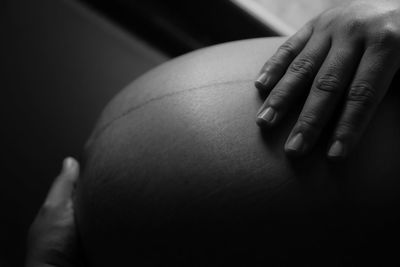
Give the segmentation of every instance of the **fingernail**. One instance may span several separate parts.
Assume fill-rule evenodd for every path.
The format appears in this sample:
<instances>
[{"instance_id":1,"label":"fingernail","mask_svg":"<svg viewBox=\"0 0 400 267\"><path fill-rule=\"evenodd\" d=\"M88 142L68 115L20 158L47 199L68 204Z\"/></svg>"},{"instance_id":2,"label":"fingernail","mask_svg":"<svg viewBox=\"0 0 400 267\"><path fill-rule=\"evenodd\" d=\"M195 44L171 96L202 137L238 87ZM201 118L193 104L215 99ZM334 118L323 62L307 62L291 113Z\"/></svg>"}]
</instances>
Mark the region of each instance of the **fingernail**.
<instances>
[{"instance_id":1,"label":"fingernail","mask_svg":"<svg viewBox=\"0 0 400 267\"><path fill-rule=\"evenodd\" d=\"M74 159L70 157L68 157L64 159L63 164L63 172L70 172L75 170L76 168L76 163Z\"/></svg>"},{"instance_id":2,"label":"fingernail","mask_svg":"<svg viewBox=\"0 0 400 267\"><path fill-rule=\"evenodd\" d=\"M303 150L304 148L304 141L303 134L301 133L299 133L297 134L287 142L286 146L286 150L290 151L294 151L299 152Z\"/></svg>"},{"instance_id":3,"label":"fingernail","mask_svg":"<svg viewBox=\"0 0 400 267\"><path fill-rule=\"evenodd\" d=\"M255 82L255 84L257 88L261 88L265 87L268 81L268 77L267 73L263 72L257 79Z\"/></svg>"},{"instance_id":4,"label":"fingernail","mask_svg":"<svg viewBox=\"0 0 400 267\"><path fill-rule=\"evenodd\" d=\"M331 157L344 157L345 155L345 149L344 144L340 141L336 140L331 146L328 152L328 156Z\"/></svg>"},{"instance_id":5,"label":"fingernail","mask_svg":"<svg viewBox=\"0 0 400 267\"><path fill-rule=\"evenodd\" d=\"M272 107L268 107L268 108L261 112L257 117L257 122L260 123L265 123L272 124L274 121L276 117L276 112Z\"/></svg>"}]
</instances>

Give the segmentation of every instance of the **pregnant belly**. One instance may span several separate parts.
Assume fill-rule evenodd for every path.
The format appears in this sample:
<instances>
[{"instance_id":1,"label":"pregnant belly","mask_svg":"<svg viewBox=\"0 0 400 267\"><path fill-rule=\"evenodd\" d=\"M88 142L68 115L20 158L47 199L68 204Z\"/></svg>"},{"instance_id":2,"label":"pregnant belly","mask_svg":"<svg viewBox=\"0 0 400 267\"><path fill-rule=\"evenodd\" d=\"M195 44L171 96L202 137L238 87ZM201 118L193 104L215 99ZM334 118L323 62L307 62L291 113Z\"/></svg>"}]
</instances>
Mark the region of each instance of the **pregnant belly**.
<instances>
[{"instance_id":1,"label":"pregnant belly","mask_svg":"<svg viewBox=\"0 0 400 267\"><path fill-rule=\"evenodd\" d=\"M84 252L89 262L95 266L109 266L128 262L152 265L190 266L194 265L219 266L237 263L248 264L281 262L316 263L326 259L330 262L351 260L367 248L377 251L380 245L394 240L398 214L400 183L398 152L400 148L399 98L394 88L384 101L356 150L347 161L339 164L328 162L325 158L329 131L322 136L319 146L306 158L293 160L284 156L283 145L301 107L300 101L287 119L275 129L261 132L255 123L255 115L262 101L252 83L259 68L284 39L277 38L242 41L203 49L168 62L139 78L113 99L104 111L86 147L83 176L77 190L76 215Z\"/></svg>"}]
</instances>

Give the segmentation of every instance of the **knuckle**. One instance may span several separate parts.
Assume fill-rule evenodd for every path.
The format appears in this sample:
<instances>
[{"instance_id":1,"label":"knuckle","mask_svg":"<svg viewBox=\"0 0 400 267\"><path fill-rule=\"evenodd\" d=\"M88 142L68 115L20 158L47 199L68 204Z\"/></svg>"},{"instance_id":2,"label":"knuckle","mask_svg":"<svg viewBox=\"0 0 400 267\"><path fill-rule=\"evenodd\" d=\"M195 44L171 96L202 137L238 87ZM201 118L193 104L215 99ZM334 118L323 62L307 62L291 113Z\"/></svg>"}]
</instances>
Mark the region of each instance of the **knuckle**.
<instances>
[{"instance_id":1,"label":"knuckle","mask_svg":"<svg viewBox=\"0 0 400 267\"><path fill-rule=\"evenodd\" d=\"M353 134L348 134L352 132L351 131L346 129L347 128L340 128L338 125L338 127L334 133L332 137L333 137L333 139L339 140L346 141L347 144L351 142L348 142L353 139L351 136Z\"/></svg>"},{"instance_id":2,"label":"knuckle","mask_svg":"<svg viewBox=\"0 0 400 267\"><path fill-rule=\"evenodd\" d=\"M319 17L317 16L315 16L311 18L304 26L304 28L306 28L310 30L313 30L314 28L314 26Z\"/></svg>"},{"instance_id":3,"label":"knuckle","mask_svg":"<svg viewBox=\"0 0 400 267\"><path fill-rule=\"evenodd\" d=\"M351 19L350 19L347 24L349 29L353 31L356 31L362 29L366 26L367 22L367 20L365 18L361 17L355 17Z\"/></svg>"},{"instance_id":4,"label":"knuckle","mask_svg":"<svg viewBox=\"0 0 400 267\"><path fill-rule=\"evenodd\" d=\"M307 79L307 80L312 78L314 71L314 63L309 59L305 57L303 57L296 60L290 65L289 70L292 73L296 75L300 78Z\"/></svg>"},{"instance_id":5,"label":"knuckle","mask_svg":"<svg viewBox=\"0 0 400 267\"><path fill-rule=\"evenodd\" d=\"M286 92L282 90L275 90L271 91L270 95L268 98L268 105L274 107L272 108L279 109L281 105L282 107L282 103L284 103L287 96Z\"/></svg>"},{"instance_id":6,"label":"knuckle","mask_svg":"<svg viewBox=\"0 0 400 267\"><path fill-rule=\"evenodd\" d=\"M389 23L381 27L380 31L376 32L374 32L373 36L373 43L381 47L388 49L393 48L391 49L397 48L400 43L400 29Z\"/></svg>"},{"instance_id":7,"label":"knuckle","mask_svg":"<svg viewBox=\"0 0 400 267\"><path fill-rule=\"evenodd\" d=\"M343 120L338 123L337 128L334 134L334 137L338 139L345 140L350 140L354 139L354 137L358 135L357 127L352 123L351 122L346 120Z\"/></svg>"},{"instance_id":8,"label":"knuckle","mask_svg":"<svg viewBox=\"0 0 400 267\"><path fill-rule=\"evenodd\" d=\"M314 132L314 133L318 132L321 128L321 123L316 115L317 114L309 113L303 113L299 118L297 123L297 127L300 129L305 130L309 132Z\"/></svg>"},{"instance_id":9,"label":"knuckle","mask_svg":"<svg viewBox=\"0 0 400 267\"><path fill-rule=\"evenodd\" d=\"M352 123L347 120L343 120L339 122L337 127L338 129L338 131L337 132L341 134L352 132L353 132L353 128L354 128L352 124Z\"/></svg>"},{"instance_id":10,"label":"knuckle","mask_svg":"<svg viewBox=\"0 0 400 267\"><path fill-rule=\"evenodd\" d=\"M289 41L287 41L281 45L278 49L278 54L287 58L293 59L296 56L295 49L294 45Z\"/></svg>"},{"instance_id":11,"label":"knuckle","mask_svg":"<svg viewBox=\"0 0 400 267\"><path fill-rule=\"evenodd\" d=\"M336 8L331 8L326 10L321 13L316 17L315 18L317 29L323 31L327 30L335 23L338 13L338 9Z\"/></svg>"},{"instance_id":12,"label":"knuckle","mask_svg":"<svg viewBox=\"0 0 400 267\"><path fill-rule=\"evenodd\" d=\"M287 65L288 60L290 62L294 58L297 56L294 45L289 41L287 41L281 45L277 50L275 54L271 57L269 59L266 63L263 68L265 70L269 70L272 68L282 69L286 69L288 64Z\"/></svg>"},{"instance_id":13,"label":"knuckle","mask_svg":"<svg viewBox=\"0 0 400 267\"><path fill-rule=\"evenodd\" d=\"M282 69L286 66L285 65L281 58L280 59L278 55L273 55L266 63L263 68L265 71L269 71L272 67L275 68Z\"/></svg>"},{"instance_id":14,"label":"knuckle","mask_svg":"<svg viewBox=\"0 0 400 267\"><path fill-rule=\"evenodd\" d=\"M376 91L371 84L365 81L358 81L352 85L349 91L347 98L348 103L356 108L363 110L370 108L377 103Z\"/></svg>"},{"instance_id":15,"label":"knuckle","mask_svg":"<svg viewBox=\"0 0 400 267\"><path fill-rule=\"evenodd\" d=\"M341 25L344 32L347 36L357 36L362 35L363 32L369 28L368 23L369 23L367 19L362 17L350 17L352 18L347 18L342 21Z\"/></svg>"},{"instance_id":16,"label":"knuckle","mask_svg":"<svg viewBox=\"0 0 400 267\"><path fill-rule=\"evenodd\" d=\"M327 73L323 75L316 80L315 87L316 90L331 93L338 93L340 88L340 82L339 78L335 75L330 73Z\"/></svg>"}]
</instances>

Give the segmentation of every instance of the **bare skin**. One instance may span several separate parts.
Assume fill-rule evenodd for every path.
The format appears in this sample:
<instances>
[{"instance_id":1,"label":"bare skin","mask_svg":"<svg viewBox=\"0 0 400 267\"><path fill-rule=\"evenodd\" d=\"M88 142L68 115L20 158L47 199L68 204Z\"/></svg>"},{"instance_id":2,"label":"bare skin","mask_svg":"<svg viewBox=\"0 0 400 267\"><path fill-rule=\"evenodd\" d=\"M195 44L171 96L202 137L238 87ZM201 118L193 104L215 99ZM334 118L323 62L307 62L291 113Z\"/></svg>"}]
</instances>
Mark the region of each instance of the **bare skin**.
<instances>
[{"instance_id":1,"label":"bare skin","mask_svg":"<svg viewBox=\"0 0 400 267\"><path fill-rule=\"evenodd\" d=\"M38 213L30 228L28 236L28 244L26 262L26 267L54 267L81 266L78 258L76 230L75 228L73 203L72 199L74 187L79 175L79 164L73 158L66 158L63 164L63 170L53 183L44 203Z\"/></svg>"},{"instance_id":2,"label":"bare skin","mask_svg":"<svg viewBox=\"0 0 400 267\"><path fill-rule=\"evenodd\" d=\"M284 118L292 103L303 95L308 97L285 146L286 153L299 156L305 155L317 142L318 137L328 121L332 120L334 111L342 109L332 136L331 146L328 150L328 156L332 158L344 158L349 154L359 139L378 105L386 93L393 77L399 68L400 54L397 48L400 44L400 1L389 0L380 2L368 1L358 1L328 10L308 23L280 47L274 56L265 63L256 82L256 88L270 94L258 113L258 124L263 127L272 127ZM56 179L45 201L29 231L26 266L75 266L79 265L73 203L72 198L74 186L79 176L79 164L70 158L64 161L63 171Z\"/></svg>"},{"instance_id":3,"label":"bare skin","mask_svg":"<svg viewBox=\"0 0 400 267\"><path fill-rule=\"evenodd\" d=\"M255 84L258 89L269 94L257 115L257 123L264 128L272 127L283 119L295 101L306 97L303 108L285 144L285 150L289 155L300 156L306 155L316 144L321 132L330 120L335 119L334 113L339 111L339 115L332 133L330 145L327 151L327 157L334 159L344 159L352 150L360 138L379 104L385 95L400 64L400 0L368 1L363 0L336 7L326 11L309 22L286 41L264 65Z\"/></svg>"}]
</instances>

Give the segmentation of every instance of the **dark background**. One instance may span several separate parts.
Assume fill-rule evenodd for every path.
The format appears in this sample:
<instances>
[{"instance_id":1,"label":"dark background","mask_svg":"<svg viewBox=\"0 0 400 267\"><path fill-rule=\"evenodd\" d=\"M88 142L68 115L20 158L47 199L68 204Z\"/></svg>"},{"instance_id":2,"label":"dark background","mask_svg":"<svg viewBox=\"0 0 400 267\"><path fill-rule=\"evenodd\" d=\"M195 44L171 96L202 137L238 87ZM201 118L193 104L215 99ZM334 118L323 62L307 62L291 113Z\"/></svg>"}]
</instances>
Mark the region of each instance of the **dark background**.
<instances>
[{"instance_id":1,"label":"dark background","mask_svg":"<svg viewBox=\"0 0 400 267\"><path fill-rule=\"evenodd\" d=\"M170 58L201 47L233 40L263 36L277 35L225 0L213 1L104 1L42 0L38 1L20 0L2 0L0 4L0 68L2 140L1 146L3 154L0 194L2 214L0 228L0 266L22 266L24 261L26 236L27 230L42 202L51 183L60 170L62 161L67 156L73 156L79 159L84 142L88 137L98 115L110 98L140 74Z\"/></svg>"}]
</instances>

